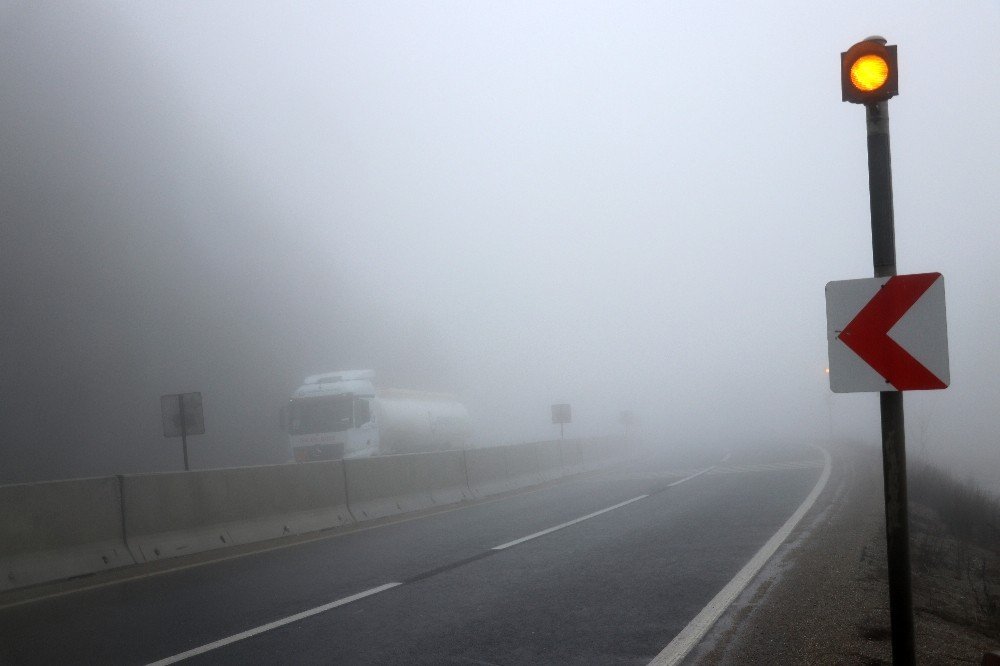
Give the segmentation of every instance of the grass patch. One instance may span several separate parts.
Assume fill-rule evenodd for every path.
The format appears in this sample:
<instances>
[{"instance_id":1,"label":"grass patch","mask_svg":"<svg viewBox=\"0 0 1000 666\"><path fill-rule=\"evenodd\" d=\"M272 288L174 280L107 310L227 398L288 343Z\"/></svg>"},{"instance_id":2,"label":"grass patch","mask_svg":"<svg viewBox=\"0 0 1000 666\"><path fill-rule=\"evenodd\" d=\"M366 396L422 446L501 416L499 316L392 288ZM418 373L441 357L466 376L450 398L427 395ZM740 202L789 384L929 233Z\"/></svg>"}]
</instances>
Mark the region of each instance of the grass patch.
<instances>
[{"instance_id":1,"label":"grass patch","mask_svg":"<svg viewBox=\"0 0 1000 666\"><path fill-rule=\"evenodd\" d=\"M923 611L959 625L971 627L996 640L1000 640L1000 499L972 485L962 483L949 474L922 461L911 464L908 476L911 524L911 559L914 577L915 602L923 606Z\"/></svg>"},{"instance_id":2,"label":"grass patch","mask_svg":"<svg viewBox=\"0 0 1000 666\"><path fill-rule=\"evenodd\" d=\"M990 550L1000 553L1000 500L977 487L961 483L950 474L919 460L910 470L908 478L910 501L922 504L935 511L955 537Z\"/></svg>"}]
</instances>

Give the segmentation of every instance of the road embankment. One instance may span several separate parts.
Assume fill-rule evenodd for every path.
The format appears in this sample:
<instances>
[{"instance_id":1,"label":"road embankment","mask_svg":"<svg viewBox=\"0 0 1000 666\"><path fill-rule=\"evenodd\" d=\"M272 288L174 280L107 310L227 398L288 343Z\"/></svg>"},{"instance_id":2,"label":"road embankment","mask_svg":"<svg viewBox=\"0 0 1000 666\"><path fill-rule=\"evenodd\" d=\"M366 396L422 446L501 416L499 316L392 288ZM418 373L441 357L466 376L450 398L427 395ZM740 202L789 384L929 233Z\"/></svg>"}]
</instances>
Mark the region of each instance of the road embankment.
<instances>
[{"instance_id":1,"label":"road embankment","mask_svg":"<svg viewBox=\"0 0 1000 666\"><path fill-rule=\"evenodd\" d=\"M710 664L748 663L823 664L891 664L890 631L880 453L876 448L841 446L830 449L835 469L824 495L775 558L690 656L687 663ZM911 494L911 541L917 656L920 663L980 663L984 652L1000 647L1000 622L988 617L989 600L999 594L1000 554L957 539L934 508L921 503ZM980 568L977 575L971 566L962 567L962 560Z\"/></svg>"}]
</instances>

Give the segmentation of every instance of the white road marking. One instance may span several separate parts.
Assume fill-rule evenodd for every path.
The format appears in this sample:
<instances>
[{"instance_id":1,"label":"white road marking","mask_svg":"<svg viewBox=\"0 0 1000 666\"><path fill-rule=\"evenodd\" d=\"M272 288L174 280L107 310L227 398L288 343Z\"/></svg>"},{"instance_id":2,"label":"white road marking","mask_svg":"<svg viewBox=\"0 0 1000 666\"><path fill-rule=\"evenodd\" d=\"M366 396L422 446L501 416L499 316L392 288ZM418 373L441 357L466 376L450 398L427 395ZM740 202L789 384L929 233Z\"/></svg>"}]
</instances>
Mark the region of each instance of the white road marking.
<instances>
[{"instance_id":1,"label":"white road marking","mask_svg":"<svg viewBox=\"0 0 1000 666\"><path fill-rule=\"evenodd\" d=\"M818 459L807 461L790 461L774 463L725 466L717 466L712 470L712 474L726 474L756 472L781 471L795 469L820 468L824 466L824 461Z\"/></svg>"},{"instance_id":2,"label":"white road marking","mask_svg":"<svg viewBox=\"0 0 1000 666\"><path fill-rule=\"evenodd\" d=\"M547 529L535 533L492 548L492 550L503 550L511 547L584 521L646 498L649 496L645 494L620 503Z\"/></svg>"},{"instance_id":3,"label":"white road marking","mask_svg":"<svg viewBox=\"0 0 1000 666\"><path fill-rule=\"evenodd\" d=\"M152 663L148 666L163 666L175 663L191 657L199 655L224 646L324 612L382 592L403 584L398 582L393 582L308 610L287 617L204 645Z\"/></svg>"},{"instance_id":4,"label":"white road marking","mask_svg":"<svg viewBox=\"0 0 1000 666\"><path fill-rule=\"evenodd\" d=\"M385 591L403 584L399 582L393 582L320 606L284 618L204 645L152 663L148 666L164 666L178 662L292 623ZM645 494L519 539L492 548L492 550L503 550L625 506L649 497ZM668 485L672 487L710 471L713 468L707 468Z\"/></svg>"},{"instance_id":5,"label":"white road marking","mask_svg":"<svg viewBox=\"0 0 1000 666\"><path fill-rule=\"evenodd\" d=\"M690 475L677 481L671 483L666 487L673 487L681 484L687 481L695 478L709 472L715 468L713 466Z\"/></svg>"},{"instance_id":6,"label":"white road marking","mask_svg":"<svg viewBox=\"0 0 1000 666\"><path fill-rule=\"evenodd\" d=\"M645 494L620 503L561 524L492 548L492 550L502 550L565 528L600 515L617 509L646 498L650 495ZM709 467L672 483L668 484L667 487L673 487L695 478L710 471L714 467Z\"/></svg>"},{"instance_id":7,"label":"white road marking","mask_svg":"<svg viewBox=\"0 0 1000 666\"><path fill-rule=\"evenodd\" d=\"M400 582L392 582L268 623L151 663L147 666L166 666L272 630L382 592L404 584ZM527 536L492 548L497 551L506 549L598 516L647 498L649 494L644 494L617 504ZM709 467L672 483L666 487L673 487L711 471L714 467Z\"/></svg>"},{"instance_id":8,"label":"white road marking","mask_svg":"<svg viewBox=\"0 0 1000 666\"><path fill-rule=\"evenodd\" d=\"M250 557L268 552L292 548L306 544L333 539L362 532L381 529L402 523L411 522L446 513L461 511L481 505L502 502L513 495L502 495L476 499L463 504L447 506L420 512L416 515L401 514L390 518L386 522L374 525L357 524L329 533L325 530L320 533L307 533L299 535L289 542L266 547L254 547L252 543L243 545L253 548L241 553L223 555L219 553L222 549L195 554L209 559L189 564L178 564L170 565L170 560L157 560L156 563L167 567L159 570L118 577L109 580L5 603L0 603L0 611L18 606L30 604L144 579L156 577L213 564ZM513 496L529 495L547 490L547 485L516 491ZM116 570L108 570L104 573L114 574ZM64 581L52 581L59 583Z\"/></svg>"},{"instance_id":9,"label":"white road marking","mask_svg":"<svg viewBox=\"0 0 1000 666\"><path fill-rule=\"evenodd\" d=\"M794 513L737 574L667 646L650 662L650 666L663 666L679 664L689 653L728 608L785 540L804 515L813 505L829 479L831 467L831 459L827 451L817 446L824 455L824 469L814 488Z\"/></svg>"}]
</instances>

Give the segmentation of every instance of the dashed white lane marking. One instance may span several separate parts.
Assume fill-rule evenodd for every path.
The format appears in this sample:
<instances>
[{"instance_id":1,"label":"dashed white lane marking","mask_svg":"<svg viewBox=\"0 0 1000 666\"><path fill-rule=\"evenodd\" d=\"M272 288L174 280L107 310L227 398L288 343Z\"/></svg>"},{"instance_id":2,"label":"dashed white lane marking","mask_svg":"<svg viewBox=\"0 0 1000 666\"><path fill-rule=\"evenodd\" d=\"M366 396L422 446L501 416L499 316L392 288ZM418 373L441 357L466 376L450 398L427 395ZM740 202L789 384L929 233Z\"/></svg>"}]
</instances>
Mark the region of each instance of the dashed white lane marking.
<instances>
[{"instance_id":1,"label":"dashed white lane marking","mask_svg":"<svg viewBox=\"0 0 1000 666\"><path fill-rule=\"evenodd\" d=\"M326 604L230 636L149 664L149 666L166 666L263 633L385 591L404 584L400 582L393 582ZM493 551L503 550L623 507L649 497L647 493L564 523L492 548ZM713 468L709 467L672 483L666 487L672 487L707 473Z\"/></svg>"},{"instance_id":2,"label":"dashed white lane marking","mask_svg":"<svg viewBox=\"0 0 1000 666\"><path fill-rule=\"evenodd\" d=\"M492 548L492 550L502 550L565 528L600 515L617 509L649 497L648 493L634 498L561 524L509 542ZM709 472L713 468L709 467L672 483L669 484L665 487L673 487Z\"/></svg>"},{"instance_id":3,"label":"dashed white lane marking","mask_svg":"<svg viewBox=\"0 0 1000 666\"><path fill-rule=\"evenodd\" d=\"M492 548L492 550L503 550L522 543L565 528L600 515L614 510L646 498L649 496L645 494L634 498L564 523L506 543Z\"/></svg>"},{"instance_id":4,"label":"dashed white lane marking","mask_svg":"<svg viewBox=\"0 0 1000 666\"><path fill-rule=\"evenodd\" d=\"M192 649L152 663L148 666L163 666L211 651L224 646L327 611L382 592L403 584L398 582L393 582L320 606L284 618Z\"/></svg>"},{"instance_id":5,"label":"dashed white lane marking","mask_svg":"<svg viewBox=\"0 0 1000 666\"><path fill-rule=\"evenodd\" d=\"M709 472L715 468L713 466L692 474L679 480L674 482L667 485L667 487L673 487L681 484L687 481L698 477Z\"/></svg>"},{"instance_id":6,"label":"dashed white lane marking","mask_svg":"<svg viewBox=\"0 0 1000 666\"><path fill-rule=\"evenodd\" d=\"M824 459L824 469L814 488L794 513L737 574L667 646L650 662L650 666L673 666L681 662L728 608L783 542L805 514L813 505L829 479L831 467L831 458L826 450L816 446L822 452Z\"/></svg>"}]
</instances>

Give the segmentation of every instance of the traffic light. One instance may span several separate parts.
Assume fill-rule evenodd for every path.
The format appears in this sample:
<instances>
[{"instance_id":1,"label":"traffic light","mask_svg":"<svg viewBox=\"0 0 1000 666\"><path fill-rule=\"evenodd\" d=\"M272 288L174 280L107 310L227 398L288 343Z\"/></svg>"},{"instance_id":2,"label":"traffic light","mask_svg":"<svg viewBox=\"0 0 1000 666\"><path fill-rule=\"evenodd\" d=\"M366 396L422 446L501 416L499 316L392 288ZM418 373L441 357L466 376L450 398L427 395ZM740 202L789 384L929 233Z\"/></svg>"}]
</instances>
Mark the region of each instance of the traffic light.
<instances>
[{"instance_id":1,"label":"traffic light","mask_svg":"<svg viewBox=\"0 0 1000 666\"><path fill-rule=\"evenodd\" d=\"M856 44L841 55L842 101L863 104L873 104L884 101L898 94L898 77L896 45L888 46L883 38L873 37Z\"/></svg>"}]
</instances>

